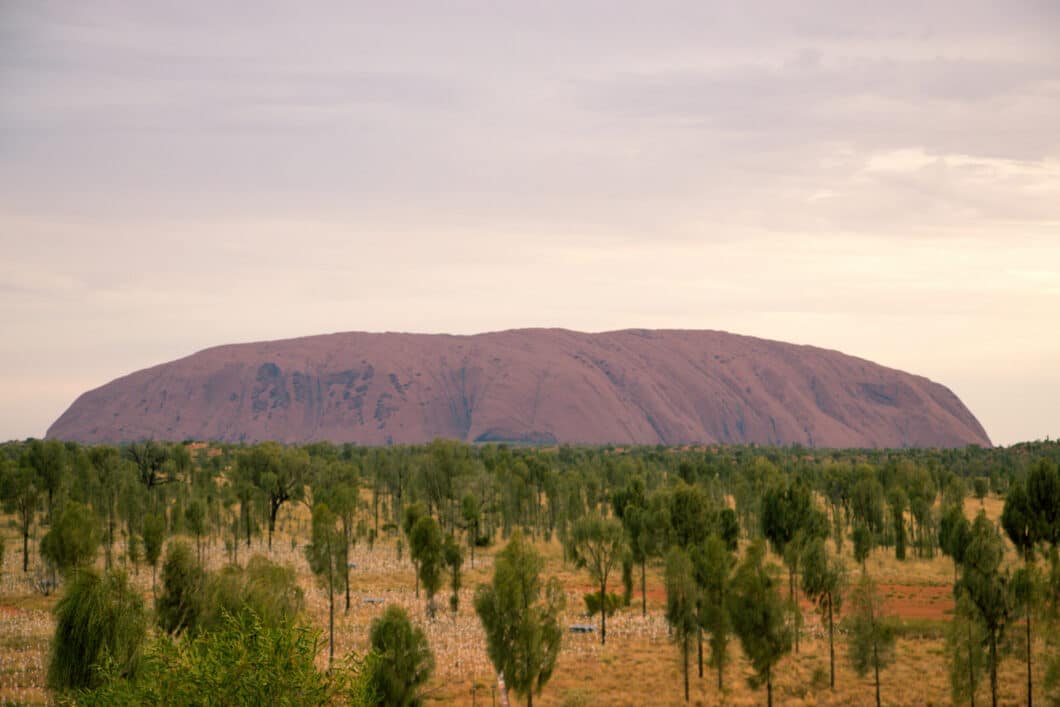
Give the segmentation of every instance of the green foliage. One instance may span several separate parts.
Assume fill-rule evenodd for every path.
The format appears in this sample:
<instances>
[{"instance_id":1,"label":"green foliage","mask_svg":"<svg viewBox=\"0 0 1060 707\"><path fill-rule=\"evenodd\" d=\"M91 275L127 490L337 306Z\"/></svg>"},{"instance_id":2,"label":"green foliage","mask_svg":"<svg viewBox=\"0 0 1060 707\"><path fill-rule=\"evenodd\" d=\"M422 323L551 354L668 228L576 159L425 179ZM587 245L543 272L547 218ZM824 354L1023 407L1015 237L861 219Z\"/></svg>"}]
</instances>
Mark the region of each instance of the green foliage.
<instances>
[{"instance_id":1,"label":"green foliage","mask_svg":"<svg viewBox=\"0 0 1060 707\"><path fill-rule=\"evenodd\" d=\"M147 619L142 599L130 585L126 574L118 570L101 575L91 570L82 570L75 575L55 609L56 625L47 672L48 687L58 691L94 687L98 682L97 668L106 663L110 664L112 673L128 677L136 672L146 634Z\"/></svg>"},{"instance_id":2,"label":"green foliage","mask_svg":"<svg viewBox=\"0 0 1060 707\"><path fill-rule=\"evenodd\" d=\"M591 616L594 616L601 611L601 604L603 604L606 612L609 617L613 615L619 608L625 605L623 597L614 592L608 592L606 596L606 601L601 602L601 595L599 591L583 594L583 600L585 604L587 613Z\"/></svg>"},{"instance_id":3,"label":"green foliage","mask_svg":"<svg viewBox=\"0 0 1060 707\"><path fill-rule=\"evenodd\" d=\"M464 556L463 550L454 536L448 535L445 540L443 554L444 562L450 572L450 610L455 614L459 609L459 594L462 584L462 578L461 573Z\"/></svg>"},{"instance_id":4,"label":"green foliage","mask_svg":"<svg viewBox=\"0 0 1060 707\"><path fill-rule=\"evenodd\" d=\"M196 628L202 612L203 590L205 575L188 545L180 540L169 543L163 563L161 575L162 590L155 602L157 621L160 628L170 634L177 635Z\"/></svg>"},{"instance_id":5,"label":"green foliage","mask_svg":"<svg viewBox=\"0 0 1060 707\"><path fill-rule=\"evenodd\" d=\"M296 622L304 608L304 593L298 585L296 571L291 567L278 564L261 555L253 555L244 569L233 564L207 576L201 613L197 626L198 631L219 630L224 624L227 616L237 616L249 609L263 626L270 628L281 627Z\"/></svg>"},{"instance_id":6,"label":"green foliage","mask_svg":"<svg viewBox=\"0 0 1060 707\"><path fill-rule=\"evenodd\" d=\"M506 683L517 695L527 695L529 705L535 692L539 694L552 675L561 649L562 631L559 621L565 602L565 596L561 584L553 577L543 584L540 575L544 561L520 532L516 531L505 548L495 556L493 581L488 585L479 585L473 603L486 633L487 653L495 669L504 674Z\"/></svg>"},{"instance_id":7,"label":"green foliage","mask_svg":"<svg viewBox=\"0 0 1060 707\"><path fill-rule=\"evenodd\" d=\"M573 526L568 542L568 553L578 567L587 569L593 581L598 584L602 595L607 595L607 583L611 572L621 560L626 551L625 533L620 523L612 518L604 518L596 514L581 517ZM606 644L606 620L607 612L601 612L601 642Z\"/></svg>"},{"instance_id":8,"label":"green foliage","mask_svg":"<svg viewBox=\"0 0 1060 707\"><path fill-rule=\"evenodd\" d=\"M997 680L998 648L1011 612L1012 595L1008 586L1010 578L1007 571L1002 571L1001 566L1004 556L1004 544L996 527L981 510L972 525L970 538L964 553L960 578L955 587L956 595L967 598L969 608L984 630L988 647L988 668L991 680L991 692L996 705L998 687Z\"/></svg>"},{"instance_id":9,"label":"green foliage","mask_svg":"<svg viewBox=\"0 0 1060 707\"><path fill-rule=\"evenodd\" d=\"M855 561L864 567L865 563L873 548L874 543L872 533L866 524L857 524L854 528L851 537Z\"/></svg>"},{"instance_id":10,"label":"green foliage","mask_svg":"<svg viewBox=\"0 0 1060 707\"><path fill-rule=\"evenodd\" d=\"M334 597L336 592L343 589L347 580L348 545L340 529L336 528L337 518L324 502L315 504L312 513L312 541L305 549L306 558L311 569L316 576L320 584L328 592L329 608L329 661L334 659Z\"/></svg>"},{"instance_id":11,"label":"green foliage","mask_svg":"<svg viewBox=\"0 0 1060 707\"><path fill-rule=\"evenodd\" d=\"M972 701L987 665L987 655L985 650L986 636L981 624L975 619L974 610L965 596L958 599L953 618L949 623L946 634L946 653L952 698L955 704L971 700Z\"/></svg>"},{"instance_id":12,"label":"green foliage","mask_svg":"<svg viewBox=\"0 0 1060 707\"><path fill-rule=\"evenodd\" d=\"M835 684L834 645L834 617L841 607L842 601L842 591L845 584L845 569L843 563L836 558L830 557L823 540L818 538L807 545L803 552L802 563L802 588L805 594L814 601L828 628L830 661L829 685L834 688Z\"/></svg>"},{"instance_id":13,"label":"green foliage","mask_svg":"<svg viewBox=\"0 0 1060 707\"><path fill-rule=\"evenodd\" d=\"M728 661L728 643L733 629L728 607L728 599L731 589L731 577L735 560L727 540L713 533L704 544L694 549L692 556L695 578L700 590L700 620L702 628L708 632L710 651L709 663L717 672L719 690L723 688L723 669Z\"/></svg>"},{"instance_id":14,"label":"green foliage","mask_svg":"<svg viewBox=\"0 0 1060 707\"><path fill-rule=\"evenodd\" d=\"M760 687L764 682L772 693L772 670L782 657L790 651L792 646L792 631L785 621L786 606L779 594L775 566L765 564L765 548L760 539L749 546L743 559L736 568L729 597L729 611L735 631L755 673L748 679L752 687Z\"/></svg>"},{"instance_id":15,"label":"green foliage","mask_svg":"<svg viewBox=\"0 0 1060 707\"><path fill-rule=\"evenodd\" d=\"M396 605L389 605L383 615L371 621L370 641L376 660L369 681L380 705L399 707L410 707L422 704L421 689L426 683L435 667L435 661L422 628L413 625L404 609Z\"/></svg>"},{"instance_id":16,"label":"green foliage","mask_svg":"<svg viewBox=\"0 0 1060 707\"><path fill-rule=\"evenodd\" d=\"M142 531L145 559L153 571L158 565L162 551L165 533L165 522L163 516L156 514L150 514L144 518Z\"/></svg>"},{"instance_id":17,"label":"green foliage","mask_svg":"<svg viewBox=\"0 0 1060 707\"><path fill-rule=\"evenodd\" d=\"M57 520L41 540L40 554L47 562L65 576L93 561L98 550L102 535L102 527L98 516L87 506L77 502L70 502L65 507Z\"/></svg>"},{"instance_id":18,"label":"green foliage","mask_svg":"<svg viewBox=\"0 0 1060 707\"><path fill-rule=\"evenodd\" d=\"M130 707L146 704L165 704L194 706L221 705L350 705L364 707L377 704L368 681L375 665L371 656L362 661L353 656L323 673L316 668L315 659L320 647L319 633L297 624L265 625L251 610L247 609L235 616L226 614L215 629L178 642L163 635L148 647L137 675L130 681L108 667L102 673L103 684L95 690L77 695L78 704L102 707Z\"/></svg>"},{"instance_id":19,"label":"green foliage","mask_svg":"<svg viewBox=\"0 0 1060 707\"><path fill-rule=\"evenodd\" d=\"M429 616L433 618L435 611L433 597L441 586L444 563L445 542L440 528L436 520L430 515L419 517L412 528L410 538L410 554L417 564L417 574L427 596L427 611Z\"/></svg>"},{"instance_id":20,"label":"green foliage","mask_svg":"<svg viewBox=\"0 0 1060 707\"><path fill-rule=\"evenodd\" d=\"M667 597L666 610L666 619L671 629L671 640L680 647L684 682L685 701L689 700L689 660L690 646L700 630L697 615L697 603L699 599L699 589L695 580L692 563L687 552L679 546L674 546L666 556L664 579Z\"/></svg>"},{"instance_id":21,"label":"green foliage","mask_svg":"<svg viewBox=\"0 0 1060 707\"><path fill-rule=\"evenodd\" d=\"M865 676L871 669L874 674L877 707L880 705L880 683L879 672L894 661L897 626L894 618L883 614L883 602L875 583L869 575L863 573L851 596L851 612L842 624L847 634L848 657L858 676Z\"/></svg>"},{"instance_id":22,"label":"green foliage","mask_svg":"<svg viewBox=\"0 0 1060 707\"><path fill-rule=\"evenodd\" d=\"M53 521L53 501L63 484L68 463L68 456L65 446L57 440L39 440L35 439L30 441L25 452L23 463L34 471L38 486L46 495L47 505L47 516L49 521Z\"/></svg>"}]
</instances>

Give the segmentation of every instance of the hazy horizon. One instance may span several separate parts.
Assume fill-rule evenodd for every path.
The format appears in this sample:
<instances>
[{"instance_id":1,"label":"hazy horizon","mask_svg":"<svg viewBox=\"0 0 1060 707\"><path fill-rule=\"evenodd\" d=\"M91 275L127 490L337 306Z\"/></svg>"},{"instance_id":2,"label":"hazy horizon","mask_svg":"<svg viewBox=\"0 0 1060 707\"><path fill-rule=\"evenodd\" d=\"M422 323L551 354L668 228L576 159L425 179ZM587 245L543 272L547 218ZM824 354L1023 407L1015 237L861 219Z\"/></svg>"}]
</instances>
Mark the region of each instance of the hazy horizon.
<instances>
[{"instance_id":1,"label":"hazy horizon","mask_svg":"<svg viewBox=\"0 0 1060 707\"><path fill-rule=\"evenodd\" d=\"M633 328L714 329L836 350L932 379L956 392L998 444L1060 436L1060 42L1060 5L1049 1L902 3L860 9L832 0L798 5L759 1L724 9L701 3L474 4L386 6L336 2L203 7L174 4L36 2L0 6L0 308L5 336L0 348L0 439L40 436L79 394L123 375L216 345L354 330L466 334L539 325L593 331Z\"/></svg>"}]
</instances>

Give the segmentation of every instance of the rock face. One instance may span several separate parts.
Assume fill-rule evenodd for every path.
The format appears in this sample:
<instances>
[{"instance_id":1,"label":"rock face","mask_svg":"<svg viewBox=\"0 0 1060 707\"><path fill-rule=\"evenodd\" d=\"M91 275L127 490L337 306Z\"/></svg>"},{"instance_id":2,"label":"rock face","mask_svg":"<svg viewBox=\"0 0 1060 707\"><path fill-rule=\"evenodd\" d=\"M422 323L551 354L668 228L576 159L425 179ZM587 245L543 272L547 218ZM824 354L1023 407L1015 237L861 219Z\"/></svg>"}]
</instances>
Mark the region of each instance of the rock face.
<instances>
[{"instance_id":1,"label":"rock face","mask_svg":"<svg viewBox=\"0 0 1060 707\"><path fill-rule=\"evenodd\" d=\"M630 330L593 334L553 329L525 329L465 336L382 333L344 333L278 341L221 346L131 374L82 395L48 430L47 437L86 442L116 442L147 438L252 442L269 439L290 443L324 440L372 445L422 443L439 436L475 442L669 444L707 442L782 444L834 447L881 447L991 445L983 428L951 390L929 380L832 351L712 331Z\"/></svg>"}]
</instances>

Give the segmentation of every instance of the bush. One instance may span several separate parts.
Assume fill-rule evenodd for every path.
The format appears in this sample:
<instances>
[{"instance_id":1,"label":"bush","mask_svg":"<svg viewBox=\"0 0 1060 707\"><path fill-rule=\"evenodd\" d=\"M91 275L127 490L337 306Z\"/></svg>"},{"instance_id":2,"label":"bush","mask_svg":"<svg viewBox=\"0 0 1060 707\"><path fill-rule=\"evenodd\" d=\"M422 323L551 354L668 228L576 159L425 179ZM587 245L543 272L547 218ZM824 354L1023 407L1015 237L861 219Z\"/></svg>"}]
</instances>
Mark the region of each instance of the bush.
<instances>
[{"instance_id":1,"label":"bush","mask_svg":"<svg viewBox=\"0 0 1060 707\"><path fill-rule=\"evenodd\" d=\"M76 702L86 705L129 706L145 704L207 705L351 705L363 707L376 703L367 682L375 659L360 660L351 656L325 673L317 670L314 659L322 646L319 632L294 624L272 627L264 625L251 609L245 609L237 617L226 613L217 628L183 640L163 636L153 643L145 654L141 669L134 679L125 679L105 666L102 685L96 690L79 694Z\"/></svg>"},{"instance_id":2,"label":"bush","mask_svg":"<svg viewBox=\"0 0 1060 707\"><path fill-rule=\"evenodd\" d=\"M206 590L197 629L205 631L222 626L226 614L239 615L243 609L250 609L265 627L278 627L293 622L304 608L304 593L298 585L295 572L292 568L275 563L260 555L255 555L250 560L245 569L232 565L212 574L206 579Z\"/></svg>"},{"instance_id":3,"label":"bush","mask_svg":"<svg viewBox=\"0 0 1060 707\"><path fill-rule=\"evenodd\" d=\"M601 604L600 599L601 593L598 591L585 594L583 598L586 606L587 612L590 616L594 616L600 612ZM608 592L606 599L606 611L608 617L613 616L617 609L625 605L623 597L613 592Z\"/></svg>"},{"instance_id":4,"label":"bush","mask_svg":"<svg viewBox=\"0 0 1060 707\"><path fill-rule=\"evenodd\" d=\"M130 585L126 574L119 569L101 576L92 570L83 570L77 573L55 609L57 625L52 643L47 678L48 687L58 691L91 687L98 683L100 666L107 665L111 674L124 677L135 674L146 634L146 614L142 599Z\"/></svg>"},{"instance_id":5,"label":"bush","mask_svg":"<svg viewBox=\"0 0 1060 707\"><path fill-rule=\"evenodd\" d=\"M85 505L71 501L63 510L58 519L42 539L40 545L40 554L49 564L65 576L92 562L100 544L102 535L102 524L97 515Z\"/></svg>"},{"instance_id":6,"label":"bush","mask_svg":"<svg viewBox=\"0 0 1060 707\"><path fill-rule=\"evenodd\" d=\"M423 704L418 692L434 670L435 662L422 629L413 625L403 608L391 604L381 617L372 621L370 633L371 646L377 660L373 667L370 683L379 704L397 707L406 707Z\"/></svg>"},{"instance_id":7,"label":"bush","mask_svg":"<svg viewBox=\"0 0 1060 707\"><path fill-rule=\"evenodd\" d=\"M156 601L156 612L159 627L165 632L175 635L196 628L203 608L202 593L204 581L204 574L189 546L185 542L177 541L169 544L163 564L161 576L162 590Z\"/></svg>"}]
</instances>

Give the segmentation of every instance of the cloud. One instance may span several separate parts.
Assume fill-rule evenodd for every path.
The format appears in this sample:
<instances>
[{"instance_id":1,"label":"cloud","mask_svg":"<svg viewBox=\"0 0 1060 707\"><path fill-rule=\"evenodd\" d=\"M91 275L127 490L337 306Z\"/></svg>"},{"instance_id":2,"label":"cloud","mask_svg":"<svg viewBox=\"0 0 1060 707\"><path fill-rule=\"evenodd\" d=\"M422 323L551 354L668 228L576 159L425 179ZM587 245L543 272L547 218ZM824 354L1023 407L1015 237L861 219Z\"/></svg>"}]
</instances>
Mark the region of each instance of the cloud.
<instances>
[{"instance_id":1,"label":"cloud","mask_svg":"<svg viewBox=\"0 0 1060 707\"><path fill-rule=\"evenodd\" d=\"M215 343L360 328L467 332L525 325L561 325L592 330L636 326L713 327L825 345L946 379L990 381L983 417L1042 426L998 395L1011 355L1021 356L1028 371L1060 351L1050 313L1056 309L1060 178L1060 7L1055 2L811 3L419 3L391 5L346 2L225 4L100 2L87 5L43 0L0 7L0 316L12 323L0 367L50 395L53 418L81 387ZM43 412L25 419L16 410L0 420L0 435L40 433L51 420Z\"/></svg>"}]
</instances>

